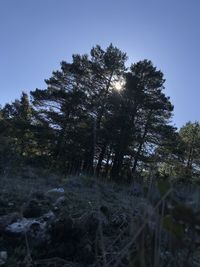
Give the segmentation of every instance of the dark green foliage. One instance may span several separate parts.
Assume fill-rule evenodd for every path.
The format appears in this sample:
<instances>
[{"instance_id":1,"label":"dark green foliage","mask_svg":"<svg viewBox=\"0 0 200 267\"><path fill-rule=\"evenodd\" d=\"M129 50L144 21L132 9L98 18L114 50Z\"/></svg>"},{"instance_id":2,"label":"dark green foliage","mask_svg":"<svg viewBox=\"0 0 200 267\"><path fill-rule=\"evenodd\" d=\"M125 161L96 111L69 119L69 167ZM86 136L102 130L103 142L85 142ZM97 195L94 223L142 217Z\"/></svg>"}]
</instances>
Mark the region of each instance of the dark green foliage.
<instances>
[{"instance_id":1,"label":"dark green foliage","mask_svg":"<svg viewBox=\"0 0 200 267\"><path fill-rule=\"evenodd\" d=\"M179 133L173 133L175 134L169 132L168 137L168 141L170 140L172 141L165 146L158 148L157 152L159 156L160 160L160 172L163 177L168 176L181 178L181 181L186 182L193 181L187 178L194 178L195 182L197 182L197 178L199 177L200 171L200 127L198 122L189 122L180 129Z\"/></svg>"},{"instance_id":2,"label":"dark green foliage","mask_svg":"<svg viewBox=\"0 0 200 267\"><path fill-rule=\"evenodd\" d=\"M180 129L180 136L182 143L183 152L184 158L184 162L185 172L187 176L191 176L197 174L199 174L200 160L200 125L198 122L192 123L193 122L188 122L187 124Z\"/></svg>"},{"instance_id":3,"label":"dark green foliage","mask_svg":"<svg viewBox=\"0 0 200 267\"><path fill-rule=\"evenodd\" d=\"M0 142L2 142L0 156L1 154L2 159L1 161L2 169L5 169L6 165L14 162L20 164L22 161L32 157L33 153L34 143L32 123L33 110L29 102L28 95L23 92L20 100L16 100L11 104L6 104L4 108L1 110L0 127Z\"/></svg>"}]
</instances>

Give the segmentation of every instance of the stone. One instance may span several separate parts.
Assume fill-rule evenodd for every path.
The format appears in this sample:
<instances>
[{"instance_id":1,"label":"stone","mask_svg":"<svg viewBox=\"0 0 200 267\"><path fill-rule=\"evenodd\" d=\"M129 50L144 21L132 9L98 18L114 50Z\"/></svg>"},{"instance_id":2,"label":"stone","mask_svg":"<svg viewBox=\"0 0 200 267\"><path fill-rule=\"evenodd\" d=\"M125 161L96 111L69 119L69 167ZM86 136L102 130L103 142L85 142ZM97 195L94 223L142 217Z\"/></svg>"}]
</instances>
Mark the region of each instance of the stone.
<instances>
[{"instance_id":1,"label":"stone","mask_svg":"<svg viewBox=\"0 0 200 267\"><path fill-rule=\"evenodd\" d=\"M15 212L16 213L13 213L6 215L0 217L0 233L5 231L6 227L10 224L11 224L21 218L21 215L20 214Z\"/></svg>"},{"instance_id":2,"label":"stone","mask_svg":"<svg viewBox=\"0 0 200 267\"><path fill-rule=\"evenodd\" d=\"M0 266L1 266L5 265L8 257L7 255L7 251L0 251Z\"/></svg>"},{"instance_id":3,"label":"stone","mask_svg":"<svg viewBox=\"0 0 200 267\"><path fill-rule=\"evenodd\" d=\"M37 221L33 219L29 219L23 218L19 220L18 221L8 225L6 228L6 231L10 233L17 234L22 234L27 232L34 223L37 223Z\"/></svg>"},{"instance_id":4,"label":"stone","mask_svg":"<svg viewBox=\"0 0 200 267\"><path fill-rule=\"evenodd\" d=\"M44 235L46 232L48 224L52 223L55 219L56 218L53 212L51 211L49 211L49 212L38 218L26 218L22 217L17 219L16 221L9 224L5 227L5 232L10 234L17 235L21 235L25 233L27 233L31 236L35 238L40 238L40 235Z\"/></svg>"},{"instance_id":5,"label":"stone","mask_svg":"<svg viewBox=\"0 0 200 267\"><path fill-rule=\"evenodd\" d=\"M65 205L66 199L64 196L61 196L55 201L54 206L55 206L59 207L63 205L64 203Z\"/></svg>"},{"instance_id":6,"label":"stone","mask_svg":"<svg viewBox=\"0 0 200 267\"><path fill-rule=\"evenodd\" d=\"M61 194L65 192L64 188L54 188L49 190L48 189L47 193L61 193Z\"/></svg>"}]
</instances>

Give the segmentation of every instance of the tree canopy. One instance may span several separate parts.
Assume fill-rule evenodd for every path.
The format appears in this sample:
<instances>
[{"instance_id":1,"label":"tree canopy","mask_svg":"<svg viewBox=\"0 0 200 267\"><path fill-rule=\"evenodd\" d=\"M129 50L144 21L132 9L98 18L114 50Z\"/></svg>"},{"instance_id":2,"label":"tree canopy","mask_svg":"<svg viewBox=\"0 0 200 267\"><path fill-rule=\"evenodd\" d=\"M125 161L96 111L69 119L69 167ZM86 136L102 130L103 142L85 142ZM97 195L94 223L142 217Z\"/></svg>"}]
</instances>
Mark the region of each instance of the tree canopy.
<instances>
[{"instance_id":1,"label":"tree canopy","mask_svg":"<svg viewBox=\"0 0 200 267\"><path fill-rule=\"evenodd\" d=\"M198 122L193 123L189 122L178 133L176 128L170 124L173 113L173 107L169 97L165 95L164 88L165 79L163 73L155 67L151 61L145 60L131 64L130 68L126 67L127 54L111 44L104 50L98 45L92 48L89 55L73 55L71 63L62 61L60 70L53 72L51 77L45 81L47 85L45 89L36 89L30 92L30 100L28 94L22 93L21 99L5 105L0 112L0 146L1 168L4 169L6 155L11 155L21 163L40 165L46 168L53 168L66 174L77 173L87 173L119 180L131 181L153 166L160 170L164 165L171 166L175 169L174 164L184 165L186 174L199 173L200 137L200 127Z\"/></svg>"}]
</instances>

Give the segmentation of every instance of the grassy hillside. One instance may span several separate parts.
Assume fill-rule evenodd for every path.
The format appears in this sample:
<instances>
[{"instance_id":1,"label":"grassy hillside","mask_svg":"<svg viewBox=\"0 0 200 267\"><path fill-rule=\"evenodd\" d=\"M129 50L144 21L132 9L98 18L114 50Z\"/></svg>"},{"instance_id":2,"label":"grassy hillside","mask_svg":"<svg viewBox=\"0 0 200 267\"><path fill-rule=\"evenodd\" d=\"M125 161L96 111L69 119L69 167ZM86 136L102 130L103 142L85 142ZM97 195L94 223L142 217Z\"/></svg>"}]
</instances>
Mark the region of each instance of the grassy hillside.
<instances>
[{"instance_id":1,"label":"grassy hillside","mask_svg":"<svg viewBox=\"0 0 200 267\"><path fill-rule=\"evenodd\" d=\"M154 181L152 176L146 181L132 185L118 185L109 181L104 181L91 177L80 176L76 177L64 177L50 175L46 172L39 170L31 170L24 174L1 176L0 184L0 266L103 266L108 267L114 266L155 267L174 266L197 267L200 263L200 192L199 186L187 185L179 183L174 184L166 181Z\"/></svg>"}]
</instances>

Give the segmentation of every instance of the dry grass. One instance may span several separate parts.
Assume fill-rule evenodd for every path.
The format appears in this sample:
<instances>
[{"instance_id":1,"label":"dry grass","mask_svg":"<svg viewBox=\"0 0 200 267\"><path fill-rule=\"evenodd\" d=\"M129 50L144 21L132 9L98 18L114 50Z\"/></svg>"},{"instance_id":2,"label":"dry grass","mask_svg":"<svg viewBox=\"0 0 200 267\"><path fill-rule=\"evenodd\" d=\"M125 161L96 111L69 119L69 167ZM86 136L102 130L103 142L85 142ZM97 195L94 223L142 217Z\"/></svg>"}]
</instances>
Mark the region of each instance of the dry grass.
<instances>
[{"instance_id":1,"label":"dry grass","mask_svg":"<svg viewBox=\"0 0 200 267\"><path fill-rule=\"evenodd\" d=\"M151 190L147 187L147 194L136 196L130 186L117 185L111 182L101 181L94 178L84 177L62 177L54 175L50 175L44 172L43 174L32 171L26 178L20 175L2 176L0 180L0 192L2 201L6 202L8 207L1 208L0 213L6 212L20 211L23 204L29 201L34 192L46 192L50 189L58 186L64 188L66 201L62 208L65 211L75 220L84 221L90 214L94 214L99 222L94 245L96 258L94 264L85 266L120 267L126 266L157 267L181 267L197 267L199 263L198 258L200 254L197 245L191 252L189 243L185 245L185 240L190 237L185 231L182 244L178 243L176 238L163 224L163 220L166 215L166 206L174 203L177 199L182 197L182 202L191 206L195 211L199 211L200 203L200 192L199 188L179 186L174 188L170 187L165 193L158 196L158 188L151 186ZM18 262L19 254L24 255L24 259L19 266L84 266L79 263L57 258L39 260L35 255L32 258L32 250L29 246L28 241L25 236L25 245L23 251L14 252L10 260L9 266L15 266ZM174 251L174 246L178 246L176 254Z\"/></svg>"}]
</instances>

